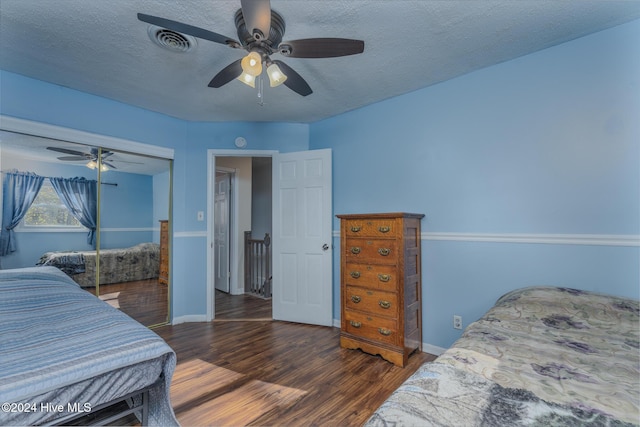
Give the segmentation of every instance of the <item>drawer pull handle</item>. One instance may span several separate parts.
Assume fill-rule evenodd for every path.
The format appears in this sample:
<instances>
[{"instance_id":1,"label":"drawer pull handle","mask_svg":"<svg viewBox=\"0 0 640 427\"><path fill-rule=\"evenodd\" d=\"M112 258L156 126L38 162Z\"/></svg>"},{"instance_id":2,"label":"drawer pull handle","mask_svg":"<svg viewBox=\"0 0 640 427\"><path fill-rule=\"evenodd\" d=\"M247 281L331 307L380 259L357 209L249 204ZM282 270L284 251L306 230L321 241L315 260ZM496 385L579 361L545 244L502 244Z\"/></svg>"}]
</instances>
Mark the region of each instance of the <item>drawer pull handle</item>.
<instances>
[{"instance_id":1,"label":"drawer pull handle","mask_svg":"<svg viewBox=\"0 0 640 427\"><path fill-rule=\"evenodd\" d=\"M384 282L389 282L391 275L387 274L378 274L379 281Z\"/></svg>"},{"instance_id":2,"label":"drawer pull handle","mask_svg":"<svg viewBox=\"0 0 640 427\"><path fill-rule=\"evenodd\" d=\"M361 301L361 297L357 295L352 295L351 298L352 302L357 303L359 303Z\"/></svg>"},{"instance_id":3,"label":"drawer pull handle","mask_svg":"<svg viewBox=\"0 0 640 427\"><path fill-rule=\"evenodd\" d=\"M361 248L359 247L352 247L350 250L352 254L359 254L361 250Z\"/></svg>"},{"instance_id":4,"label":"drawer pull handle","mask_svg":"<svg viewBox=\"0 0 640 427\"><path fill-rule=\"evenodd\" d=\"M380 248L379 247L378 252L381 256L388 256L390 254L391 250L388 248Z\"/></svg>"},{"instance_id":5,"label":"drawer pull handle","mask_svg":"<svg viewBox=\"0 0 640 427\"><path fill-rule=\"evenodd\" d=\"M384 309L389 309L391 306L391 302L383 300L380 300L379 302L379 306Z\"/></svg>"},{"instance_id":6,"label":"drawer pull handle","mask_svg":"<svg viewBox=\"0 0 640 427\"><path fill-rule=\"evenodd\" d=\"M382 335L387 336L391 335L392 331L388 329L384 328L378 328L379 333Z\"/></svg>"},{"instance_id":7,"label":"drawer pull handle","mask_svg":"<svg viewBox=\"0 0 640 427\"><path fill-rule=\"evenodd\" d=\"M359 226L352 226L351 229L352 232L356 233L360 231L361 229L361 227Z\"/></svg>"},{"instance_id":8,"label":"drawer pull handle","mask_svg":"<svg viewBox=\"0 0 640 427\"><path fill-rule=\"evenodd\" d=\"M388 233L390 231L390 227L388 226L380 226L379 229L380 232L383 233Z\"/></svg>"},{"instance_id":9,"label":"drawer pull handle","mask_svg":"<svg viewBox=\"0 0 640 427\"><path fill-rule=\"evenodd\" d=\"M354 327L355 328L360 328L361 326L361 322L357 322L352 320L350 321L350 325Z\"/></svg>"},{"instance_id":10,"label":"drawer pull handle","mask_svg":"<svg viewBox=\"0 0 640 427\"><path fill-rule=\"evenodd\" d=\"M355 279L358 279L360 277L361 273L358 271L352 271L351 273L350 271L350 276Z\"/></svg>"}]
</instances>

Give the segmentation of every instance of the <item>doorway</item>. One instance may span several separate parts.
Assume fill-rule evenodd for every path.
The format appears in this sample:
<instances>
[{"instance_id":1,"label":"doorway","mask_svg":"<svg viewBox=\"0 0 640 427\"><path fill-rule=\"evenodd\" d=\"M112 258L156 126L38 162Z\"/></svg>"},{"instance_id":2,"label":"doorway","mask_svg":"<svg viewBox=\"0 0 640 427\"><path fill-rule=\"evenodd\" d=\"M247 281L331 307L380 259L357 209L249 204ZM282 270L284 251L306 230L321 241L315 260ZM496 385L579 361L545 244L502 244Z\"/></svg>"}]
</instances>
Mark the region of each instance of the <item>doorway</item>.
<instances>
[{"instance_id":1,"label":"doorway","mask_svg":"<svg viewBox=\"0 0 640 427\"><path fill-rule=\"evenodd\" d=\"M272 319L329 326L333 326L332 311L332 212L331 201L332 184L331 149L319 149L306 151L281 153L274 151L208 150L207 237L207 295L207 320L215 319L215 288L213 284L215 247L213 240L214 216L213 188L217 163L227 160L250 162L252 157L270 157L272 161L272 240ZM232 242L243 242L245 229L251 230L251 197L241 197L242 189L250 194L250 179L242 179L242 174L236 173L237 186L233 204L235 222L232 233ZM241 294L244 274L242 261L244 248L242 244L232 245L230 283L230 294Z\"/></svg>"},{"instance_id":2,"label":"doorway","mask_svg":"<svg viewBox=\"0 0 640 427\"><path fill-rule=\"evenodd\" d=\"M209 285L213 292L208 292L208 308L211 304L211 318L215 315L216 321L245 320L272 320L271 299L252 296L245 292L244 242L246 233L262 238L267 233L271 234L271 156L273 152L265 152L225 150L216 150L209 167L215 170L209 193L212 203L208 206L213 214L209 220L209 227L212 231L211 252L208 256L211 261L212 268L210 273L214 286Z\"/></svg>"}]
</instances>

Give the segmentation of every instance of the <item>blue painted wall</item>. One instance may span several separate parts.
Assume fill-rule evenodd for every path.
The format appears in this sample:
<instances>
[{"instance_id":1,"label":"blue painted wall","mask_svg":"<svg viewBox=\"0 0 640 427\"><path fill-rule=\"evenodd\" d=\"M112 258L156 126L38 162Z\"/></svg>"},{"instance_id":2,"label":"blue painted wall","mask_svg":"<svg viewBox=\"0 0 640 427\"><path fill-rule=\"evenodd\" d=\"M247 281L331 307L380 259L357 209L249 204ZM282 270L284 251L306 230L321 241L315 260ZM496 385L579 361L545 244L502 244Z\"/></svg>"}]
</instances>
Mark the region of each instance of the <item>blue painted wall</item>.
<instances>
[{"instance_id":1,"label":"blue painted wall","mask_svg":"<svg viewBox=\"0 0 640 427\"><path fill-rule=\"evenodd\" d=\"M174 178L173 316L205 315L206 309L206 223L196 221L196 211L206 211L206 149L231 149L236 136L246 137L250 148L290 151L329 147L333 149L334 187L334 213L389 211L424 212L423 232L562 234L640 234L639 87L640 66L636 47L640 32L640 20L627 24L310 125L283 123L193 123L2 71L0 75L0 113L7 115L175 149ZM544 284L599 290L639 298L640 249L636 247L490 243L424 240L423 244L424 342L447 348L459 335L451 326L452 314L461 314L467 324L482 314L502 292L521 286ZM334 315L339 317L338 267L334 271Z\"/></svg>"},{"instance_id":2,"label":"blue painted wall","mask_svg":"<svg viewBox=\"0 0 640 427\"><path fill-rule=\"evenodd\" d=\"M333 148L334 213L403 211L424 213L423 232L510 234L640 235L640 56L638 52L640 20L416 91L310 125L310 148ZM638 298L640 293L640 248L624 247L444 241L423 240L423 296L424 342L447 348L460 334L452 328L452 314L462 314L465 325L478 318L501 294L513 288L538 284L568 286ZM339 269L334 270L334 316L339 317Z\"/></svg>"},{"instance_id":3,"label":"blue painted wall","mask_svg":"<svg viewBox=\"0 0 640 427\"><path fill-rule=\"evenodd\" d=\"M196 123L184 121L114 101L36 80L0 70L0 113L6 115L174 149L173 202L173 227L174 237L172 275L173 294L172 311L174 317L206 314L206 222L197 222L196 211L206 211L207 149L233 149L235 138L241 136L245 137L251 150L269 149L284 152L304 150L308 149L308 125L284 123Z\"/></svg>"}]
</instances>

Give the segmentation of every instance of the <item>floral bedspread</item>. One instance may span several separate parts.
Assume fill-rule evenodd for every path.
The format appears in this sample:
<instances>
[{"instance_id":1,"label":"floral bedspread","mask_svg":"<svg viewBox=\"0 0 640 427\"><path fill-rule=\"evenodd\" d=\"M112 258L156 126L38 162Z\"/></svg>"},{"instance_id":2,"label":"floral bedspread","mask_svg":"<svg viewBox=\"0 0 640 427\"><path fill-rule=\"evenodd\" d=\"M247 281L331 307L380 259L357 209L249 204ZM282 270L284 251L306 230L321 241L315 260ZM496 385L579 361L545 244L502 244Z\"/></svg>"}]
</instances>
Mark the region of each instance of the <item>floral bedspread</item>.
<instances>
[{"instance_id":1,"label":"floral bedspread","mask_svg":"<svg viewBox=\"0 0 640 427\"><path fill-rule=\"evenodd\" d=\"M399 425L466 425L508 426L521 425L640 425L640 306L638 301L564 288L530 287L507 293L478 321L470 325L459 340L434 362L425 364L394 393L372 416L366 426Z\"/></svg>"},{"instance_id":2,"label":"floral bedspread","mask_svg":"<svg viewBox=\"0 0 640 427\"><path fill-rule=\"evenodd\" d=\"M144 280L159 277L159 244L149 242L136 245L128 248L108 249L101 249L99 253L100 259L100 284L108 284ZM39 261L37 265L45 265L57 267L66 273L77 283L84 287L95 287L96 267L96 251L83 251L79 252L46 252ZM80 260L84 264L80 267L76 265L70 268L69 259Z\"/></svg>"}]
</instances>

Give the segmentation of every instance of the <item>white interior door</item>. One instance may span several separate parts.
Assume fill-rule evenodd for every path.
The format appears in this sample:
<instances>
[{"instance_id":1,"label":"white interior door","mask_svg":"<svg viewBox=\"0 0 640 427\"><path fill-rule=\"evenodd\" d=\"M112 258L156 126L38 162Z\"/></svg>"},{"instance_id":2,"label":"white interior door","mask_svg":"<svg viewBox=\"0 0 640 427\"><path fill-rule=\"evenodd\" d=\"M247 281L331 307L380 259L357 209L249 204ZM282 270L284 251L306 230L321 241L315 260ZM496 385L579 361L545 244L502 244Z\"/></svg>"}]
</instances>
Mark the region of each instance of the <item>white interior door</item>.
<instances>
[{"instance_id":1,"label":"white interior door","mask_svg":"<svg viewBox=\"0 0 640 427\"><path fill-rule=\"evenodd\" d=\"M332 223L331 188L332 182L331 149L324 149L301 152L278 154L273 157L273 303L273 319L304 323L332 326Z\"/></svg>"},{"instance_id":2,"label":"white interior door","mask_svg":"<svg viewBox=\"0 0 640 427\"><path fill-rule=\"evenodd\" d=\"M215 288L224 292L230 293L230 263L229 265L230 243L230 192L231 174L229 173L216 171L215 181L214 202L214 229L215 261L214 259Z\"/></svg>"}]
</instances>

